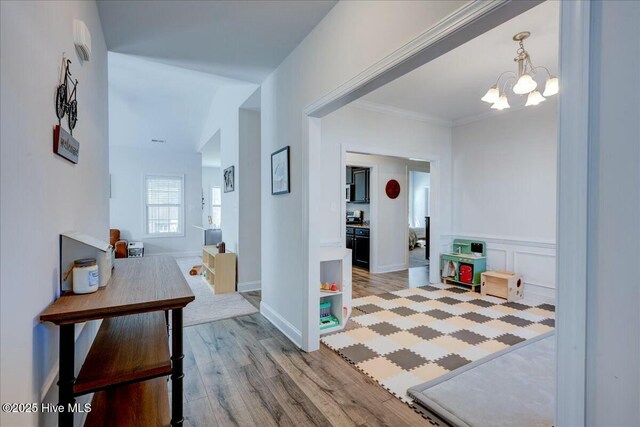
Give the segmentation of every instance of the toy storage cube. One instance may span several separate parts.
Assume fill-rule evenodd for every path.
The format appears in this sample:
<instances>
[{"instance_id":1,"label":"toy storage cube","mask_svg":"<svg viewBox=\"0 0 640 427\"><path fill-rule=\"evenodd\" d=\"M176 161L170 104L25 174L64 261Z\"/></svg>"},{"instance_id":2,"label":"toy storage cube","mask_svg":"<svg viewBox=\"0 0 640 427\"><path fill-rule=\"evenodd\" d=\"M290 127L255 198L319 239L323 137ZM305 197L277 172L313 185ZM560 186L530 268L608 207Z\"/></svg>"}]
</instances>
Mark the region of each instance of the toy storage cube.
<instances>
[{"instance_id":1,"label":"toy storage cube","mask_svg":"<svg viewBox=\"0 0 640 427\"><path fill-rule=\"evenodd\" d=\"M521 299L523 296L523 284L522 277L515 275L515 273L507 271L490 271L481 274L481 295L490 295L505 299L510 302Z\"/></svg>"}]
</instances>

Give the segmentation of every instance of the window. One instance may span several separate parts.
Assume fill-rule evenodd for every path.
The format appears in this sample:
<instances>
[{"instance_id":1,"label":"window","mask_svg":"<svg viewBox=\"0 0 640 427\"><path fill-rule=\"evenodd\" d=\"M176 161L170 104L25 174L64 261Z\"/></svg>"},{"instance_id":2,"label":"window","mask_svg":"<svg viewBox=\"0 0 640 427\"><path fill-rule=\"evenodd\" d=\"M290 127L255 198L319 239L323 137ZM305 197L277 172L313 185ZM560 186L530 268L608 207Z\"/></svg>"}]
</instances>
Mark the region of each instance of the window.
<instances>
[{"instance_id":1,"label":"window","mask_svg":"<svg viewBox=\"0 0 640 427\"><path fill-rule=\"evenodd\" d=\"M221 229L221 187L212 187L211 196L211 209L212 209L211 213L212 223L211 221L212 228L217 229Z\"/></svg>"},{"instance_id":2,"label":"window","mask_svg":"<svg viewBox=\"0 0 640 427\"><path fill-rule=\"evenodd\" d=\"M161 237L164 236L180 236L184 235L184 177L181 175L145 175L144 183L145 197L145 219L146 235L151 236Z\"/></svg>"}]
</instances>

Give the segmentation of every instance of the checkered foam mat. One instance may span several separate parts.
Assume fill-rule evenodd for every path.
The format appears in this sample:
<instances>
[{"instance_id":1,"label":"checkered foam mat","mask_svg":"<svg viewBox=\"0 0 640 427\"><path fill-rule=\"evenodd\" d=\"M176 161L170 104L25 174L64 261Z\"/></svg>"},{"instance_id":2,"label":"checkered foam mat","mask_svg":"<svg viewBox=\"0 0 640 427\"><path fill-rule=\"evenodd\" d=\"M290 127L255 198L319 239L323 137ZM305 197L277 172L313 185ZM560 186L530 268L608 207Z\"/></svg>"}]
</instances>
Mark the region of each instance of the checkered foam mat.
<instances>
[{"instance_id":1,"label":"checkered foam mat","mask_svg":"<svg viewBox=\"0 0 640 427\"><path fill-rule=\"evenodd\" d=\"M356 324L351 329L322 337L322 342L335 351L396 396L405 402L413 403L406 393L408 388L436 378L459 367L505 348L555 329L555 306L547 304L534 305L521 302L507 302L502 299L486 296L453 286L437 285L403 290L353 299L354 314L351 320Z\"/></svg>"}]
</instances>

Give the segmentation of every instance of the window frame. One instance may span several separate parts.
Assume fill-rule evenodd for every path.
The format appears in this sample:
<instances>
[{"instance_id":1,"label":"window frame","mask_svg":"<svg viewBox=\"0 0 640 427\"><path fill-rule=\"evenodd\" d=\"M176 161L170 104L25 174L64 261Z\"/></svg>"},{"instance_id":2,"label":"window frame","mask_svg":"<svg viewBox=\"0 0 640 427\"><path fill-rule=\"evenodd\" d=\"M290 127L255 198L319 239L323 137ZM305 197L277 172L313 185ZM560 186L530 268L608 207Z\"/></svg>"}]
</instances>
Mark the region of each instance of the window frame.
<instances>
[{"instance_id":1,"label":"window frame","mask_svg":"<svg viewBox=\"0 0 640 427\"><path fill-rule=\"evenodd\" d=\"M210 188L210 194L209 194L211 199L210 206L210 212L212 220L213 220L213 210L216 206L220 208L220 221L219 228L215 228L213 223L210 225L215 229L221 230L222 220L222 201L223 187L219 185L212 185ZM220 192L220 204L214 204L213 190L217 188Z\"/></svg>"},{"instance_id":2,"label":"window frame","mask_svg":"<svg viewBox=\"0 0 640 427\"><path fill-rule=\"evenodd\" d=\"M157 173L144 173L142 177L142 206L143 234L145 239L160 238L184 237L186 228L185 219L185 174ZM149 233L148 228L148 190L147 186L149 178L168 178L179 179L181 184L181 195L179 209L179 219L180 231L178 232L166 233Z\"/></svg>"}]
</instances>

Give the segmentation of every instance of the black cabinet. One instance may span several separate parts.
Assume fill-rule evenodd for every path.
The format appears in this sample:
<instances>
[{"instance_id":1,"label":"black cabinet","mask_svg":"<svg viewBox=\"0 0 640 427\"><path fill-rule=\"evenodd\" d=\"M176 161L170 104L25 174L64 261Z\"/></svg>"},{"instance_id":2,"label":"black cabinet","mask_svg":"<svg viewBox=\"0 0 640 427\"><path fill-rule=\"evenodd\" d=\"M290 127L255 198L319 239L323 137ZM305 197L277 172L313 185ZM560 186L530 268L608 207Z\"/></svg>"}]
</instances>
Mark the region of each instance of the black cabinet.
<instances>
[{"instance_id":1,"label":"black cabinet","mask_svg":"<svg viewBox=\"0 0 640 427\"><path fill-rule=\"evenodd\" d=\"M346 230L346 248L349 249L354 249L354 239L355 241L354 227L347 227Z\"/></svg>"},{"instance_id":2,"label":"black cabinet","mask_svg":"<svg viewBox=\"0 0 640 427\"><path fill-rule=\"evenodd\" d=\"M368 168L362 168L357 169L352 169L352 179L354 188L353 189L354 193L352 197L354 203L369 203L369 179L370 173Z\"/></svg>"},{"instance_id":3,"label":"black cabinet","mask_svg":"<svg viewBox=\"0 0 640 427\"><path fill-rule=\"evenodd\" d=\"M369 269L370 248L369 239L369 228L350 227L346 227L346 246L348 249L352 249L352 264L362 268Z\"/></svg>"}]
</instances>

